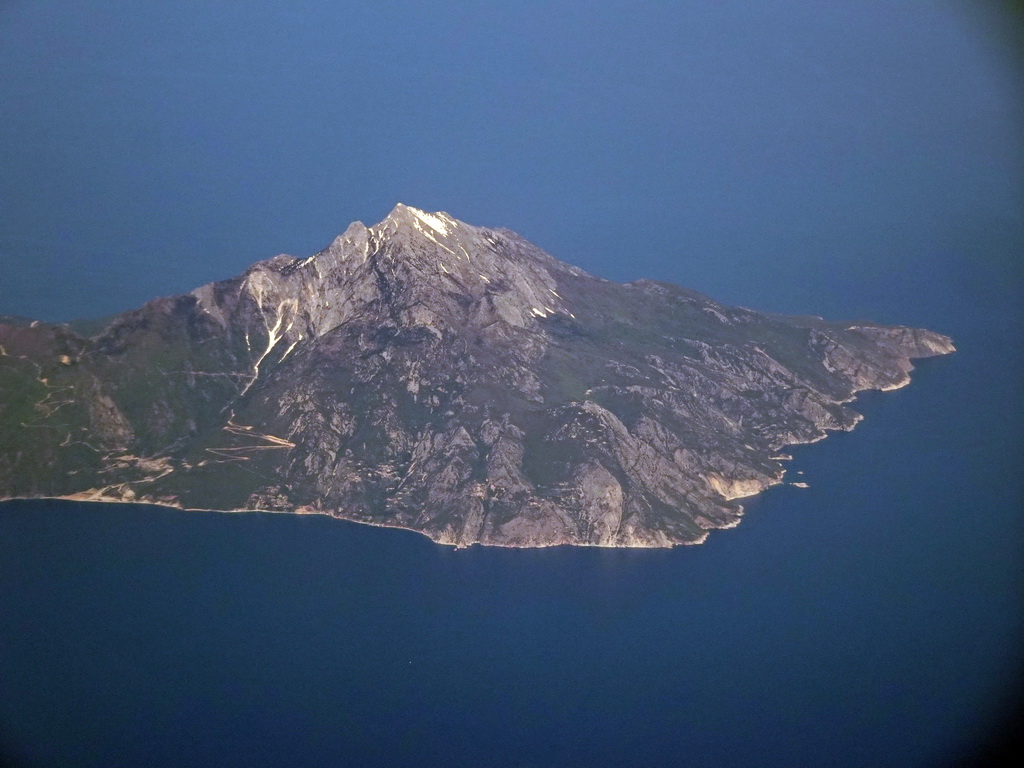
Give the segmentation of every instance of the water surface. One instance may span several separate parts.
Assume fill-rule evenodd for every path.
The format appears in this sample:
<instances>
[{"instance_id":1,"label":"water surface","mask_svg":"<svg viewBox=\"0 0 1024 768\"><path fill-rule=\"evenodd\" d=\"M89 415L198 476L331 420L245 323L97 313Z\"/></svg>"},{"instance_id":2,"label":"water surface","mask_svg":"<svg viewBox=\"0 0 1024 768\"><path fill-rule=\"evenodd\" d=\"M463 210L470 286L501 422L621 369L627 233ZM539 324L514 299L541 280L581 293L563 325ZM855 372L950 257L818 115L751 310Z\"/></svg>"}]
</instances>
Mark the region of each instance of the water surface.
<instances>
[{"instance_id":1,"label":"water surface","mask_svg":"<svg viewBox=\"0 0 1024 768\"><path fill-rule=\"evenodd\" d=\"M7 749L53 766L494 765L895 766L936 765L984 736L1019 670L1021 530L1005 414L992 408L1009 382L977 366L981 354L965 337L955 357L923 363L910 388L858 401L868 418L854 432L798 449L790 476L800 469L811 489L775 488L753 503L739 528L716 533L702 546L660 551L574 549L453 551L415 534L310 516L198 513L142 506L36 501L0 505L0 736Z\"/></svg>"}]
</instances>

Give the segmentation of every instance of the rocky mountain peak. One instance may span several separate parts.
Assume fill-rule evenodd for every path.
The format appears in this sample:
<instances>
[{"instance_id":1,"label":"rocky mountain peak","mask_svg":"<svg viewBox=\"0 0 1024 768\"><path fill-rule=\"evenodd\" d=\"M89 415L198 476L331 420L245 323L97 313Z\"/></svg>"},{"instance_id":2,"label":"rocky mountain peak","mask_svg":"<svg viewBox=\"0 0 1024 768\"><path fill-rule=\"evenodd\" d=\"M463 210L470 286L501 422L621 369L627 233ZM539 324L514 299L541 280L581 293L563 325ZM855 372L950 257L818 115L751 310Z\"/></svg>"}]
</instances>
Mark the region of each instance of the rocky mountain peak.
<instances>
[{"instance_id":1,"label":"rocky mountain peak","mask_svg":"<svg viewBox=\"0 0 1024 768\"><path fill-rule=\"evenodd\" d=\"M393 231L397 230L404 226L410 226L415 230L428 233L432 236L448 236L461 228L471 226L455 219L445 212L435 212L431 213L399 202L386 217L371 229L383 235L389 228Z\"/></svg>"},{"instance_id":2,"label":"rocky mountain peak","mask_svg":"<svg viewBox=\"0 0 1024 768\"><path fill-rule=\"evenodd\" d=\"M435 329L472 322L487 325L493 321L520 327L560 311L571 316L557 290L559 276L583 275L511 233L470 225L442 212L429 212L399 203L381 222L368 227L356 221L324 251L286 266L280 274L303 283L308 292L316 294L346 292L364 297L364 312L373 302L378 312L386 303L388 315L404 317L403 322L427 325Z\"/></svg>"},{"instance_id":3,"label":"rocky mountain peak","mask_svg":"<svg viewBox=\"0 0 1024 768\"><path fill-rule=\"evenodd\" d=\"M479 241L480 229L455 219L448 214L440 211L431 213L399 202L386 217L379 222L367 228L372 250L389 253L393 256L404 250L408 256L417 254L443 260L465 254L481 245Z\"/></svg>"}]
</instances>

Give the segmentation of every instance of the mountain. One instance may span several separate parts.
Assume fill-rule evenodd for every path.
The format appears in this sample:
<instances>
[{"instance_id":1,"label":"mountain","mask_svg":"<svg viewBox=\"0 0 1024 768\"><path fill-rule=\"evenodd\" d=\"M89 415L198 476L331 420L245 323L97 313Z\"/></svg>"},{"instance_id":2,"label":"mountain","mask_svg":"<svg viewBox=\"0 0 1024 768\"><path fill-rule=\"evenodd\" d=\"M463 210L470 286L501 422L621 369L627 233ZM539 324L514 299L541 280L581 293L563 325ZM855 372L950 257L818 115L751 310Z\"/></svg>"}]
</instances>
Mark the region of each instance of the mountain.
<instances>
[{"instance_id":1,"label":"mountain","mask_svg":"<svg viewBox=\"0 0 1024 768\"><path fill-rule=\"evenodd\" d=\"M862 417L846 405L860 389L891 390L909 383L910 359L951 353L951 339L927 330L770 315L720 304L689 289L643 280L623 285L600 279L554 258L510 230L474 226L400 204L373 228L356 222L321 252L302 260L282 255L254 264L244 274L117 315L91 335L81 327L10 319L0 323L0 496L150 502L187 508L321 513L365 523L413 529L441 543L540 546L563 544L650 547L703 542L709 530L737 525L743 509L737 501L782 481L785 445L814 442L831 430L850 430Z\"/></svg>"}]
</instances>

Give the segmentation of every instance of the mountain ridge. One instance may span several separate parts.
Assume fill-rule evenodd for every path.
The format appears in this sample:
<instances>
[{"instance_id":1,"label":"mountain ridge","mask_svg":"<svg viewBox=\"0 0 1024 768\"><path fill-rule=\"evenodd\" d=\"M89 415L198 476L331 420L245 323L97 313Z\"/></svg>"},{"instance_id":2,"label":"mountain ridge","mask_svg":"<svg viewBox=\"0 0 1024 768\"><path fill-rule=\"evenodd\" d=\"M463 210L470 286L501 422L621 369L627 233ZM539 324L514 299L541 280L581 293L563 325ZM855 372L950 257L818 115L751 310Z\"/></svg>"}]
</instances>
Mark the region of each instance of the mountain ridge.
<instances>
[{"instance_id":1,"label":"mountain ridge","mask_svg":"<svg viewBox=\"0 0 1024 768\"><path fill-rule=\"evenodd\" d=\"M954 352L950 338L920 329L770 315L721 304L690 289L648 280L616 284L558 260L510 230L479 227L399 203L378 225L351 224L324 249L303 259L280 255L255 263L241 274L122 313L88 339L63 326L35 323L0 324L0 496L50 496L159 503L188 508L319 512L362 522L416 530L445 544L655 546L702 542L710 530L738 524L743 508L735 501L783 481L783 446L816 441L835 429L851 429L861 417L846 405L861 389L892 389L909 383L910 359Z\"/></svg>"}]
</instances>

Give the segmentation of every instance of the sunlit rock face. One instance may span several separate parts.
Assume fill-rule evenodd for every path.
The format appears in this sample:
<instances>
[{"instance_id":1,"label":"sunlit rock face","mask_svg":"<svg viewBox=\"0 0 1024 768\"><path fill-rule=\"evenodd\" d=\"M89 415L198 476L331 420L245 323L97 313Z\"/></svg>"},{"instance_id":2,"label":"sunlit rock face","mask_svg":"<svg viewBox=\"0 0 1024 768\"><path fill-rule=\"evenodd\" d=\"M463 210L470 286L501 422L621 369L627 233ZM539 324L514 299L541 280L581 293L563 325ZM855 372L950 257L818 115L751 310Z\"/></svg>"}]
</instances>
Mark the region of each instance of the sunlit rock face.
<instances>
[{"instance_id":1,"label":"sunlit rock face","mask_svg":"<svg viewBox=\"0 0 1024 768\"><path fill-rule=\"evenodd\" d=\"M931 331L769 315L722 305L685 288L648 281L617 285L559 261L509 230L477 227L400 204L372 228L356 222L322 251L304 259L280 256L254 264L244 275L153 302L89 329L0 317L0 496L53 496L162 503L193 508L321 513L372 524L414 529L441 543L518 546L581 545L648 547L702 542L709 530L738 524L741 499L782 481L785 445L818 441L830 430L851 429L861 417L846 405L858 389L893 389L909 382L910 358L952 353L951 339Z\"/></svg>"}]
</instances>

